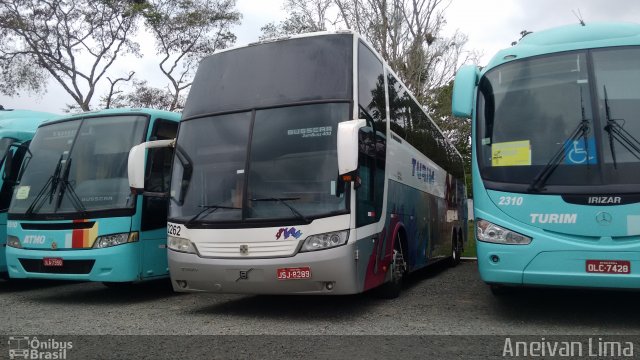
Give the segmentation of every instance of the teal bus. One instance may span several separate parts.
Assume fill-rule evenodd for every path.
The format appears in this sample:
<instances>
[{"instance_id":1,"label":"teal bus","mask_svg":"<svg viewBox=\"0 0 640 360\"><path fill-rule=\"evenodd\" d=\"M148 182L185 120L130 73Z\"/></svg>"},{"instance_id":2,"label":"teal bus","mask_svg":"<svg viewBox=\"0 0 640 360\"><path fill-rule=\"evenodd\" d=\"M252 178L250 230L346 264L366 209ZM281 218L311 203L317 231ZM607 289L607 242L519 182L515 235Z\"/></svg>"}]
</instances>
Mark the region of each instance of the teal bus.
<instances>
[{"instance_id":1,"label":"teal bus","mask_svg":"<svg viewBox=\"0 0 640 360\"><path fill-rule=\"evenodd\" d=\"M112 287L136 281L166 277L168 273L166 250L166 222L170 173L173 150L169 148L148 150L144 169L133 169L146 179L146 188L135 191L129 187L128 154L135 145L152 140L163 140L167 142L175 138L180 114L148 109L112 109L72 115L44 123L37 129L14 190L8 217L6 254L10 278L29 278L98 281Z\"/></svg>"},{"instance_id":2,"label":"teal bus","mask_svg":"<svg viewBox=\"0 0 640 360\"><path fill-rule=\"evenodd\" d=\"M3 175L0 179L0 277L4 278L8 277L5 253L6 241L6 235L7 213L11 199L12 191L16 179L17 173L28 147L29 142L31 141L39 124L48 119L58 116L50 113L26 110L8 109L0 108L0 171ZM8 152L12 154L7 157ZM10 160L6 161L8 157Z\"/></svg>"},{"instance_id":3,"label":"teal bus","mask_svg":"<svg viewBox=\"0 0 640 360\"><path fill-rule=\"evenodd\" d=\"M455 78L452 111L457 116L473 117L473 146L472 169L478 264L481 277L497 294L516 286L552 286L608 288L640 288L640 140L640 23L582 23L527 34L514 46L498 52L486 67L466 66L459 70Z\"/></svg>"}]
</instances>

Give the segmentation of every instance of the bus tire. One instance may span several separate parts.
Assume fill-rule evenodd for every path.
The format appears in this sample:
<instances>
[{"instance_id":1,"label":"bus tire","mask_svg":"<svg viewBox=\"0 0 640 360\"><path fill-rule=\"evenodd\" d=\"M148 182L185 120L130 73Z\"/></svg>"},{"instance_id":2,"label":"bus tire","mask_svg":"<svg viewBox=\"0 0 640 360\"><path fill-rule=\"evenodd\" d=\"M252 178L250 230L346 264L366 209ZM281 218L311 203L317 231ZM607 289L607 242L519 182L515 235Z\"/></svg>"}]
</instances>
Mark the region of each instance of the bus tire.
<instances>
[{"instance_id":1,"label":"bus tire","mask_svg":"<svg viewBox=\"0 0 640 360\"><path fill-rule=\"evenodd\" d=\"M10 279L8 272L0 272L0 279L7 281L11 280Z\"/></svg>"},{"instance_id":2,"label":"bus tire","mask_svg":"<svg viewBox=\"0 0 640 360\"><path fill-rule=\"evenodd\" d=\"M452 242L452 254L449 260L449 264L452 268L456 266L460 263L461 259L462 251L461 241L459 240L457 236L454 236Z\"/></svg>"},{"instance_id":3,"label":"bus tire","mask_svg":"<svg viewBox=\"0 0 640 360\"><path fill-rule=\"evenodd\" d=\"M400 234L398 233L394 247L393 254L393 259L390 265L389 271L391 272L391 279L382 285L377 290L378 297L385 299L393 299L398 297L402 291L403 281L406 271L406 263L404 259Z\"/></svg>"}]
</instances>

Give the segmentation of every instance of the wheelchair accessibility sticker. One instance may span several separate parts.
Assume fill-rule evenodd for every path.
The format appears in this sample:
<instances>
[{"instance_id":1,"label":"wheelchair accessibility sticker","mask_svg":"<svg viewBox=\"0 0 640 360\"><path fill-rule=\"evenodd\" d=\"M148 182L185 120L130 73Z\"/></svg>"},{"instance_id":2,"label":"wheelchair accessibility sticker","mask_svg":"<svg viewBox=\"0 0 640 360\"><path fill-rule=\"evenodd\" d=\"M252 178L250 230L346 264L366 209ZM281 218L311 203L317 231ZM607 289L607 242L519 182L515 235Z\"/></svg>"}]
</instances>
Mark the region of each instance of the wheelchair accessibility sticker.
<instances>
[{"instance_id":1,"label":"wheelchair accessibility sticker","mask_svg":"<svg viewBox=\"0 0 640 360\"><path fill-rule=\"evenodd\" d=\"M564 145L565 157L564 164L597 164L596 146L594 137L589 137L585 147L585 143L584 138L580 138L574 141L567 141Z\"/></svg>"}]
</instances>

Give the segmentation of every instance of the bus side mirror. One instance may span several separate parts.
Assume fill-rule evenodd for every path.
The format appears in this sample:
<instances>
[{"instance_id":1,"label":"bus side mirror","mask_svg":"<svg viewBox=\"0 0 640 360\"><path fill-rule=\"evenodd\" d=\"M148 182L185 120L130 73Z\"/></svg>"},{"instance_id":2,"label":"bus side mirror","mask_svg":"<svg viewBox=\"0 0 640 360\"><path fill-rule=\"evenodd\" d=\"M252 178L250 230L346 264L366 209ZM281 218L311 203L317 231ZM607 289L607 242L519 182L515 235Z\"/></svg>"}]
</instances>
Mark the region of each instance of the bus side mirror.
<instances>
[{"instance_id":1,"label":"bus side mirror","mask_svg":"<svg viewBox=\"0 0 640 360\"><path fill-rule=\"evenodd\" d=\"M362 119L357 119L344 122L338 123L337 142L337 151L339 175L345 175L356 171L358 167L358 158L359 144L358 137L359 129L366 126L366 120Z\"/></svg>"},{"instance_id":2,"label":"bus side mirror","mask_svg":"<svg viewBox=\"0 0 640 360\"><path fill-rule=\"evenodd\" d=\"M478 82L479 74L479 68L475 65L463 65L458 71L455 78L452 99L452 112L455 117L471 117L473 108L475 90Z\"/></svg>"},{"instance_id":3,"label":"bus side mirror","mask_svg":"<svg viewBox=\"0 0 640 360\"><path fill-rule=\"evenodd\" d=\"M11 178L11 173L13 166L13 155L12 150L8 149L5 156L4 165L2 176L2 180L5 181Z\"/></svg>"},{"instance_id":4,"label":"bus side mirror","mask_svg":"<svg viewBox=\"0 0 640 360\"><path fill-rule=\"evenodd\" d=\"M130 150L128 160L128 179L131 190L136 193L143 193L145 186L145 176L146 154L146 150L152 148L172 147L176 140L158 140L156 141L149 141L135 146Z\"/></svg>"}]
</instances>

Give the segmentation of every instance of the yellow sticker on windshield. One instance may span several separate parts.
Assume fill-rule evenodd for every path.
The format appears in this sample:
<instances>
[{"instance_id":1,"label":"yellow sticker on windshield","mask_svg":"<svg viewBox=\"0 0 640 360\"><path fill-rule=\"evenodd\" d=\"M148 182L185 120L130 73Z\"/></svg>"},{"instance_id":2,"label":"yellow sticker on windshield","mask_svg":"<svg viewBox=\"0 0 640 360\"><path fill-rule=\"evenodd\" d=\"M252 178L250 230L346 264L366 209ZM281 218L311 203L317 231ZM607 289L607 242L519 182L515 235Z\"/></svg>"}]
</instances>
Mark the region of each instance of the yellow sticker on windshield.
<instances>
[{"instance_id":1,"label":"yellow sticker on windshield","mask_svg":"<svg viewBox=\"0 0 640 360\"><path fill-rule=\"evenodd\" d=\"M21 186L17 188L16 193L16 199L21 200L28 198L29 193L30 189L30 186Z\"/></svg>"},{"instance_id":2,"label":"yellow sticker on windshield","mask_svg":"<svg viewBox=\"0 0 640 360\"><path fill-rule=\"evenodd\" d=\"M518 141L498 143L494 143L491 145L492 153L492 166L496 167L501 166L526 166L531 165L531 148L529 139L522 141Z\"/></svg>"}]
</instances>

